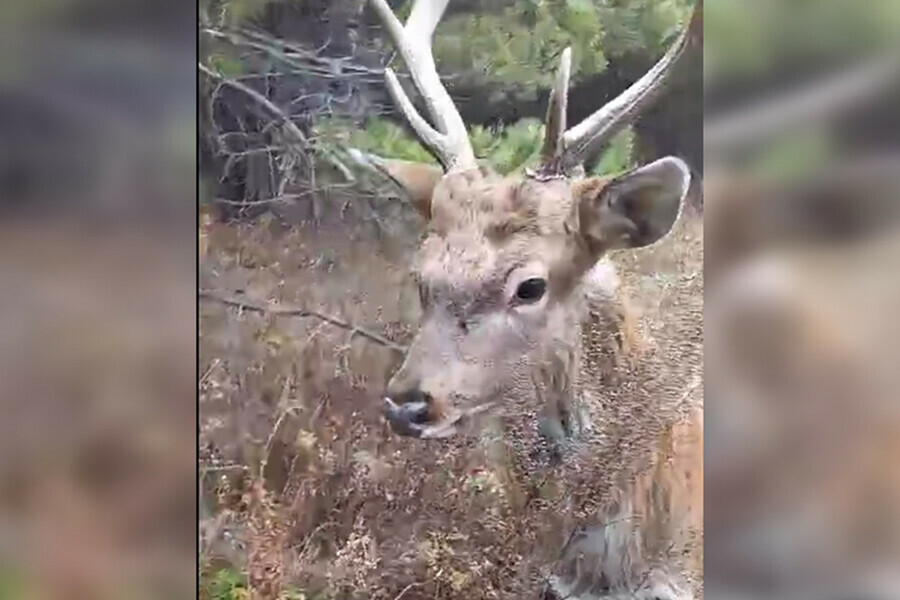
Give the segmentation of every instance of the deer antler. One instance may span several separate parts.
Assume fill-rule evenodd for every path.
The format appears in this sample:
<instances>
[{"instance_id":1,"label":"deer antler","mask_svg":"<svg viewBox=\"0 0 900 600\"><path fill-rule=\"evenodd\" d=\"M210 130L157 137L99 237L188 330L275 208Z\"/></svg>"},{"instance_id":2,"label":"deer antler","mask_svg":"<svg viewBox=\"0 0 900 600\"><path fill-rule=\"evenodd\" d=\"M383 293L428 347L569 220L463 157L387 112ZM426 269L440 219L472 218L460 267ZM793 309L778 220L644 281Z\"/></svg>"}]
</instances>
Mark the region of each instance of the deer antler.
<instances>
[{"instance_id":1,"label":"deer antler","mask_svg":"<svg viewBox=\"0 0 900 600\"><path fill-rule=\"evenodd\" d=\"M537 175L554 176L569 174L624 127L634 121L653 100L666 83L692 37L701 33L702 21L702 0L695 7L690 22L670 49L647 73L617 97L575 126L565 130L569 77L571 66L571 52L568 47L563 53L556 83L552 92L547 114L545 140L542 152L542 166Z\"/></svg>"},{"instance_id":2,"label":"deer antler","mask_svg":"<svg viewBox=\"0 0 900 600\"><path fill-rule=\"evenodd\" d=\"M416 87L422 96L436 127L432 127L418 112L402 88L393 70L385 68L386 85L393 100L422 141L442 164L447 171L468 169L476 166L475 157L464 122L438 75L432 52L432 39L434 31L445 10L449 0L416 0L405 26L399 21L385 0L370 0L398 52L406 63Z\"/></svg>"}]
</instances>

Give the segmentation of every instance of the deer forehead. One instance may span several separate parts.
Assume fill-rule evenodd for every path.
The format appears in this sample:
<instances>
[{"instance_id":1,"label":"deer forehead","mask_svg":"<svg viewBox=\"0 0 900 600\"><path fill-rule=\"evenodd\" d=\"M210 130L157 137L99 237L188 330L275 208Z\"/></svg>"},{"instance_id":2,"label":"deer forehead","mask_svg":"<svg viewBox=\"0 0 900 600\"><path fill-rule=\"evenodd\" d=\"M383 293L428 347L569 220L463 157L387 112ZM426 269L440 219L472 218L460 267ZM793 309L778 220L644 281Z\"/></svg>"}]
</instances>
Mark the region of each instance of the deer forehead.
<instances>
[{"instance_id":1,"label":"deer forehead","mask_svg":"<svg viewBox=\"0 0 900 600\"><path fill-rule=\"evenodd\" d=\"M419 247L414 267L418 279L434 292L445 290L453 296L460 294L475 297L489 292L496 293L515 269L528 265L541 265L547 274L565 262L571 251L570 241L575 215L571 183L565 180L544 182L512 179L496 180L448 175L435 193L431 231Z\"/></svg>"},{"instance_id":2,"label":"deer forehead","mask_svg":"<svg viewBox=\"0 0 900 600\"><path fill-rule=\"evenodd\" d=\"M505 302L504 289L508 292L510 283L530 277L549 277L552 283L557 275L564 275L571 264L572 248L566 237L519 234L499 242L474 230L457 230L446 236L432 235L426 238L420 247L413 269L417 279L429 292L432 299L455 298L462 301L493 304Z\"/></svg>"},{"instance_id":3,"label":"deer forehead","mask_svg":"<svg viewBox=\"0 0 900 600\"><path fill-rule=\"evenodd\" d=\"M451 173L444 177L435 189L432 201L432 229L443 235L458 229L479 231L490 238L501 239L511 234L529 230L539 234L562 231L563 224L572 213L573 197L571 183L566 180L537 181L532 179L501 178L478 171L470 171L461 173Z\"/></svg>"},{"instance_id":4,"label":"deer forehead","mask_svg":"<svg viewBox=\"0 0 900 600\"><path fill-rule=\"evenodd\" d=\"M455 284L459 285L468 280L485 280L495 272L500 259L500 249L493 244L476 227L454 229L446 234L431 234L422 243L419 249L414 271L422 282L433 286Z\"/></svg>"},{"instance_id":5,"label":"deer forehead","mask_svg":"<svg viewBox=\"0 0 900 600\"><path fill-rule=\"evenodd\" d=\"M423 242L418 252L415 271L420 281L434 289L444 288L477 290L492 284L502 285L510 271L530 261L546 244L538 238L532 240L532 236L519 236L500 241L493 239L478 227L473 226L455 229L445 234L431 234Z\"/></svg>"}]
</instances>

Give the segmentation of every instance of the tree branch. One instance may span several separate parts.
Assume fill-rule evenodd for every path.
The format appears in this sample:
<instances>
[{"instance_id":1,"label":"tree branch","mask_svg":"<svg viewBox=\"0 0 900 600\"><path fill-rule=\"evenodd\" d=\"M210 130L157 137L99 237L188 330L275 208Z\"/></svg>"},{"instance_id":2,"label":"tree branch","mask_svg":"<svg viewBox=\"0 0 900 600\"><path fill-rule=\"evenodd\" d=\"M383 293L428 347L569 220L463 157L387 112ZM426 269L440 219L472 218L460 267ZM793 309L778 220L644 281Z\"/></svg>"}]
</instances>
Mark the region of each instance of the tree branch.
<instances>
[{"instance_id":1,"label":"tree branch","mask_svg":"<svg viewBox=\"0 0 900 600\"><path fill-rule=\"evenodd\" d=\"M358 335L385 347L404 354L407 348L388 339L376 333L337 317L331 316L314 310L297 307L268 307L229 296L221 295L208 290L199 290L198 299L210 301L229 306L263 314L282 316L303 317L313 317L340 328L350 331L352 335Z\"/></svg>"},{"instance_id":2,"label":"tree branch","mask_svg":"<svg viewBox=\"0 0 900 600\"><path fill-rule=\"evenodd\" d=\"M239 81L223 77L222 75L213 71L201 63L198 63L198 69L208 76L219 81L224 85L229 86L242 92L250 97L269 111L284 127L286 131L300 143L304 150L308 150L310 147L309 141L296 124L278 107L267 98L255 90Z\"/></svg>"}]
</instances>

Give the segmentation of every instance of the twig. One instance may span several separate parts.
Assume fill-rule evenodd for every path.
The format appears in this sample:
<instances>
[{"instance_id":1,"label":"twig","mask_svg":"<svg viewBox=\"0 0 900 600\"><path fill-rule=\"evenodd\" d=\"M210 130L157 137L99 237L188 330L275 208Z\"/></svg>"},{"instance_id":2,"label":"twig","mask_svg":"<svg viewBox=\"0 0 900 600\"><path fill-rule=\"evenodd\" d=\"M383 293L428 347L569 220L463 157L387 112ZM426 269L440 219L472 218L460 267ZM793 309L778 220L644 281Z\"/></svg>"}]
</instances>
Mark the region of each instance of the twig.
<instances>
[{"instance_id":1,"label":"twig","mask_svg":"<svg viewBox=\"0 0 900 600\"><path fill-rule=\"evenodd\" d=\"M202 32L213 37L225 40L236 46L244 46L267 54L282 61L304 73L317 68L317 74L324 77L369 75L383 81L384 69L374 69L353 61L351 56L338 58L319 55L324 47L311 51L278 38L246 29L236 30L219 30L205 27Z\"/></svg>"},{"instance_id":2,"label":"twig","mask_svg":"<svg viewBox=\"0 0 900 600\"><path fill-rule=\"evenodd\" d=\"M394 600L400 600L401 597L405 595L407 591L409 591L412 587L420 585L419 583L415 582L409 584L396 596L395 596Z\"/></svg>"},{"instance_id":3,"label":"twig","mask_svg":"<svg viewBox=\"0 0 900 600\"><path fill-rule=\"evenodd\" d=\"M323 530L323 529L337 525L337 522L333 521L328 521L316 527L312 532L305 536L301 548L297 553L299 557L303 558L310 548L315 535Z\"/></svg>"},{"instance_id":4,"label":"twig","mask_svg":"<svg viewBox=\"0 0 900 600\"><path fill-rule=\"evenodd\" d=\"M283 410L279 415L267 439L262 459L261 458L258 476L262 479L265 475L265 471L267 467L275 437L286 417L291 411L289 410Z\"/></svg>"},{"instance_id":5,"label":"twig","mask_svg":"<svg viewBox=\"0 0 900 600\"><path fill-rule=\"evenodd\" d=\"M303 317L314 317L340 328L350 331L352 335L358 335L385 347L404 354L407 348L371 331L339 318L309 309L294 307L271 308L229 296L223 296L208 290L201 290L198 294L198 299L211 301L233 307L269 315Z\"/></svg>"},{"instance_id":6,"label":"twig","mask_svg":"<svg viewBox=\"0 0 900 600\"><path fill-rule=\"evenodd\" d=\"M263 95L250 87L236 80L225 78L220 74L214 72L201 63L198 63L198 69L202 72L210 77L219 81L223 84L238 90L249 96L273 114L280 123L284 126L285 130L293 136L301 145L305 149L309 149L309 143L306 137L296 124L278 107Z\"/></svg>"},{"instance_id":7,"label":"twig","mask_svg":"<svg viewBox=\"0 0 900 600\"><path fill-rule=\"evenodd\" d=\"M209 366L201 377L199 381L198 386L202 386L212 372L214 368L218 366L219 362L219 359L213 359Z\"/></svg>"},{"instance_id":8,"label":"twig","mask_svg":"<svg viewBox=\"0 0 900 600\"><path fill-rule=\"evenodd\" d=\"M247 471L248 467L244 465L236 464L210 465L210 466L201 464L200 469L201 475L210 472L214 472L234 470L238 470Z\"/></svg>"},{"instance_id":9,"label":"twig","mask_svg":"<svg viewBox=\"0 0 900 600\"><path fill-rule=\"evenodd\" d=\"M351 183L335 183L316 188L304 190L296 193L284 193L269 197L257 200L234 200L223 197L215 197L214 200L218 203L248 207L282 202L301 199L318 193L346 189L351 189L355 186Z\"/></svg>"}]
</instances>

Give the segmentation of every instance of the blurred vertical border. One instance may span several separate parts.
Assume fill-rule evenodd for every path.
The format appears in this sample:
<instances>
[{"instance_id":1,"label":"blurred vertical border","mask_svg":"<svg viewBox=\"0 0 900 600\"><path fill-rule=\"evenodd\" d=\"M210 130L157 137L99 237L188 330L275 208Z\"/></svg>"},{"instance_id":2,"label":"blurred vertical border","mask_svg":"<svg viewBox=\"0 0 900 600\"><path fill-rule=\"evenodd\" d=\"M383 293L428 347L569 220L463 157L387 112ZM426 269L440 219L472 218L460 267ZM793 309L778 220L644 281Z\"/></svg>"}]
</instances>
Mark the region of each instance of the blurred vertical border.
<instances>
[{"instance_id":1,"label":"blurred vertical border","mask_svg":"<svg viewBox=\"0 0 900 600\"><path fill-rule=\"evenodd\" d=\"M705 591L715 598L887 599L900 597L900 407L897 401L900 280L900 123L900 4L894 1L706 0L704 37L705 447Z\"/></svg>"},{"instance_id":2,"label":"blurred vertical border","mask_svg":"<svg viewBox=\"0 0 900 600\"><path fill-rule=\"evenodd\" d=\"M196 260L197 254L196 123L196 3L175 0L12 0L0 4L0 445L0 597L104 597L181 598L196 596L196 372Z\"/></svg>"}]
</instances>

